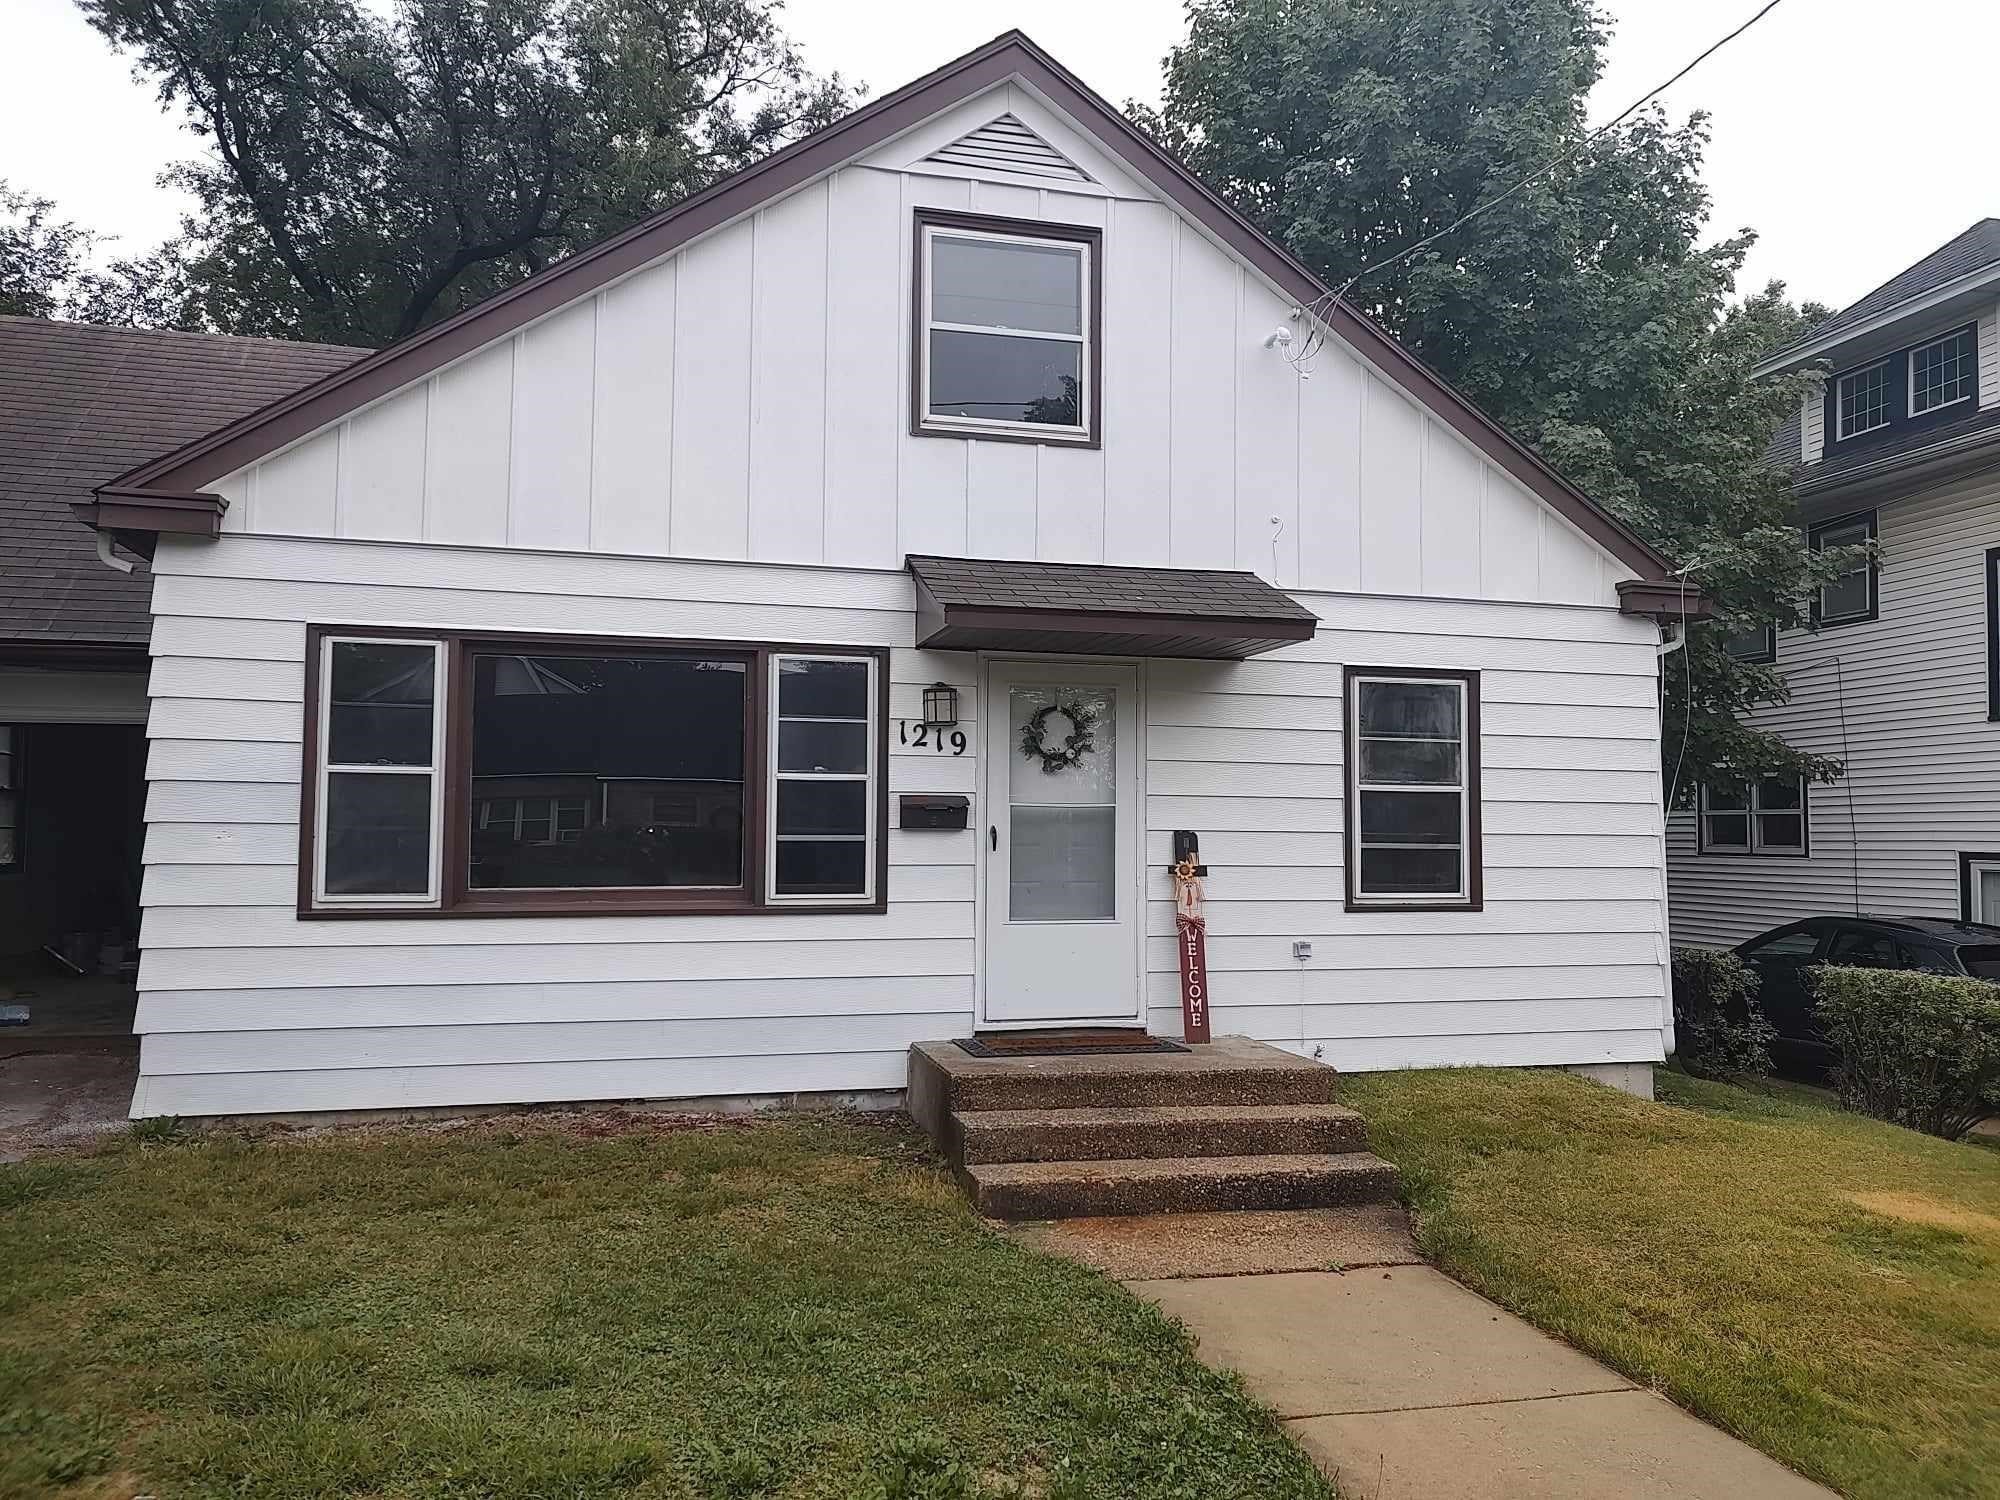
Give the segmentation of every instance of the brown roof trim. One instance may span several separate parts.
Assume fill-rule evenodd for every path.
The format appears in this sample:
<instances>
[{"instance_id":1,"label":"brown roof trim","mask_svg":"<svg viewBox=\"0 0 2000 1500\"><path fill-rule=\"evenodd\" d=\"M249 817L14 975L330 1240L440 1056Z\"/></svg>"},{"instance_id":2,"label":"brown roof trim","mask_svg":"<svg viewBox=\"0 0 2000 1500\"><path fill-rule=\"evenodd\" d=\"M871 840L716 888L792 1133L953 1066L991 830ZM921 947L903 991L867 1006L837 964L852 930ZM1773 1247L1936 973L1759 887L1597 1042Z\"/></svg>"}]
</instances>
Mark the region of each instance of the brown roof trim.
<instances>
[{"instance_id":1,"label":"brown roof trim","mask_svg":"<svg viewBox=\"0 0 2000 1500\"><path fill-rule=\"evenodd\" d=\"M183 534L212 539L220 534L222 517L229 504L225 497L200 492L180 493L109 484L95 491L93 501L71 503L71 510L80 521L96 530L113 532L123 544L149 558L153 554L152 540L162 533Z\"/></svg>"},{"instance_id":2,"label":"brown roof trim","mask_svg":"<svg viewBox=\"0 0 2000 1500\"><path fill-rule=\"evenodd\" d=\"M1685 583L1672 579L1664 581L1625 580L1616 584L1621 613L1653 617L1665 623L1708 618L1713 612L1711 602L1691 579Z\"/></svg>"},{"instance_id":3,"label":"brown roof trim","mask_svg":"<svg viewBox=\"0 0 2000 1500\"><path fill-rule=\"evenodd\" d=\"M120 486L187 488L211 481L495 340L886 141L961 100L1016 76L1079 123L1138 174L1304 306L1326 303L1329 326L1523 485L1636 572L1659 581L1670 576L1666 560L1367 318L1336 299L1309 269L1242 217L1182 165L1019 31L1010 32L716 184L646 222L566 259L471 308L177 451L120 476Z\"/></svg>"}]
</instances>

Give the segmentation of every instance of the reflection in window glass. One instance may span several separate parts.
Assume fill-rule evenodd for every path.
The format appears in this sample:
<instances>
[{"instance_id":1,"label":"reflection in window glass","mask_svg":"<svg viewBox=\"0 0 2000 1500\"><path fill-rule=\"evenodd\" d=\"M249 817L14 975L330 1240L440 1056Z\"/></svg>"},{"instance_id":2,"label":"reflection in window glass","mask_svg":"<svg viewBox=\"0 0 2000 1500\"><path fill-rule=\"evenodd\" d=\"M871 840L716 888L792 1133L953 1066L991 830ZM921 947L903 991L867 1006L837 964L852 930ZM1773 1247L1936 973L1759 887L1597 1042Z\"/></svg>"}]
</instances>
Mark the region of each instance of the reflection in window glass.
<instances>
[{"instance_id":1,"label":"reflection in window glass","mask_svg":"<svg viewBox=\"0 0 2000 1500\"><path fill-rule=\"evenodd\" d=\"M468 879L472 889L738 887L744 879L744 730L748 673L745 660L654 654L538 655L477 651L471 657L472 800Z\"/></svg>"},{"instance_id":2,"label":"reflection in window glass","mask_svg":"<svg viewBox=\"0 0 2000 1500\"><path fill-rule=\"evenodd\" d=\"M1085 290L1089 250L1085 245L935 228L926 231L929 287L926 311L923 408L928 417L964 423L1084 429L1090 424L1085 402L1087 348Z\"/></svg>"},{"instance_id":3,"label":"reflection in window glass","mask_svg":"<svg viewBox=\"0 0 2000 1500\"><path fill-rule=\"evenodd\" d=\"M426 899L436 896L437 865L434 832L437 797L438 679L435 643L325 638L321 665L326 687L321 708L318 894L325 899L364 901L395 897Z\"/></svg>"},{"instance_id":4,"label":"reflection in window glass","mask_svg":"<svg viewBox=\"0 0 2000 1500\"><path fill-rule=\"evenodd\" d=\"M875 688L873 660L778 656L771 659L775 708L775 751L773 762L772 892L779 897L834 896L856 897L868 894L874 827L872 773Z\"/></svg>"}]
</instances>

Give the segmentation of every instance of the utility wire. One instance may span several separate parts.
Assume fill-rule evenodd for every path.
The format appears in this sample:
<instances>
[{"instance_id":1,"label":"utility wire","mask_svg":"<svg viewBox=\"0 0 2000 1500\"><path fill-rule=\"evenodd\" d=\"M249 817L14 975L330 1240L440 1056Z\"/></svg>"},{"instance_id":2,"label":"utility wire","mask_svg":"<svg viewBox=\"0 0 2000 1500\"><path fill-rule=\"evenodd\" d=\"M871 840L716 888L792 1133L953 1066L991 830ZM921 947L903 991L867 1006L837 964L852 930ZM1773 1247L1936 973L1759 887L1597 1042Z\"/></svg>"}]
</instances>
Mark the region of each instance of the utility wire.
<instances>
[{"instance_id":1,"label":"utility wire","mask_svg":"<svg viewBox=\"0 0 2000 1500\"><path fill-rule=\"evenodd\" d=\"M1759 10L1723 37L1717 40L1672 76L1637 99L1619 115L1486 202L1480 204L1447 225L1393 255L1363 267L1334 292L1318 300L1307 312L1317 315L1343 299L1365 277L1400 262L1487 213L1582 153L1735 39L1747 32L1780 4L1783 0L1768 0ZM1308 359L1318 346L1317 332L1310 334L1297 360Z\"/></svg>"}]
</instances>

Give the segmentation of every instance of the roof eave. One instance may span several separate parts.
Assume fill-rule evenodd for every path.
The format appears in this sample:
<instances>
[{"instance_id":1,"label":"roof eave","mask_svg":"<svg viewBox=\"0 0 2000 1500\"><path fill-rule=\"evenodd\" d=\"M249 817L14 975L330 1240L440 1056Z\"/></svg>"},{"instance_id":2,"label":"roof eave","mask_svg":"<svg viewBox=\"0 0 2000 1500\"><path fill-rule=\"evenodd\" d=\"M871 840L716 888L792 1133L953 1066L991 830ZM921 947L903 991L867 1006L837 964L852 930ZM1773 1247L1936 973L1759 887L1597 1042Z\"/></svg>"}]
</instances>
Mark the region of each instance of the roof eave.
<instances>
[{"instance_id":1,"label":"roof eave","mask_svg":"<svg viewBox=\"0 0 2000 1500\"><path fill-rule=\"evenodd\" d=\"M213 539L220 535L222 519L229 502L221 495L203 492L171 492L112 483L95 489L92 500L72 502L70 508L78 520L92 529L108 534L132 551L151 559L159 535L171 534Z\"/></svg>"},{"instance_id":2,"label":"roof eave","mask_svg":"<svg viewBox=\"0 0 2000 1500\"><path fill-rule=\"evenodd\" d=\"M1897 303L1857 323L1838 328L1823 336L1810 335L1804 340L1767 358L1752 368L1753 379L1799 369L1849 343L1854 342L1991 284L2000 287L2000 261L1978 268L1940 286Z\"/></svg>"},{"instance_id":3,"label":"roof eave","mask_svg":"<svg viewBox=\"0 0 2000 1500\"><path fill-rule=\"evenodd\" d=\"M1690 580L1677 579L1664 581L1631 579L1619 582L1616 586L1621 614L1651 618L1664 623L1679 623L1712 617L1714 606L1698 584Z\"/></svg>"}]
</instances>

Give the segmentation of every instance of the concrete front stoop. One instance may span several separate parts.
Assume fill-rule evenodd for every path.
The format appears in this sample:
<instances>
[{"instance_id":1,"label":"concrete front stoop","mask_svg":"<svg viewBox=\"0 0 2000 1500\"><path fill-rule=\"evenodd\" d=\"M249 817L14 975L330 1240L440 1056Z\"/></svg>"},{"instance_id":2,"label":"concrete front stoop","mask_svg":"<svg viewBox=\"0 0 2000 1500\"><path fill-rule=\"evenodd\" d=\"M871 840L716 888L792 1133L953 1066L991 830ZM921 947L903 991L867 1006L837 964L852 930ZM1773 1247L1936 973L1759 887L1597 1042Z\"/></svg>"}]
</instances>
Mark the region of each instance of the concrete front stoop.
<instances>
[{"instance_id":1,"label":"concrete front stoop","mask_svg":"<svg viewBox=\"0 0 2000 1500\"><path fill-rule=\"evenodd\" d=\"M1039 1220L1194 1211L1301 1209L1388 1202L1395 1196L1395 1169L1368 1152L1361 1118L1337 1104L1338 1074L1330 1067L1237 1037L1174 1052L975 1057L952 1042L921 1043L911 1049L907 1106L984 1215L1000 1219Z\"/></svg>"}]
</instances>

